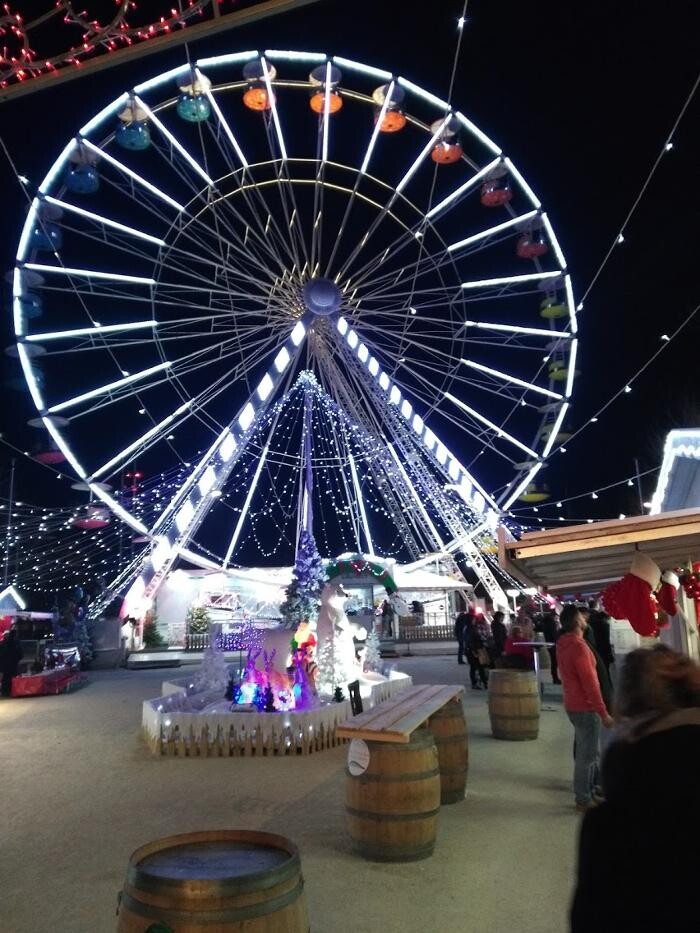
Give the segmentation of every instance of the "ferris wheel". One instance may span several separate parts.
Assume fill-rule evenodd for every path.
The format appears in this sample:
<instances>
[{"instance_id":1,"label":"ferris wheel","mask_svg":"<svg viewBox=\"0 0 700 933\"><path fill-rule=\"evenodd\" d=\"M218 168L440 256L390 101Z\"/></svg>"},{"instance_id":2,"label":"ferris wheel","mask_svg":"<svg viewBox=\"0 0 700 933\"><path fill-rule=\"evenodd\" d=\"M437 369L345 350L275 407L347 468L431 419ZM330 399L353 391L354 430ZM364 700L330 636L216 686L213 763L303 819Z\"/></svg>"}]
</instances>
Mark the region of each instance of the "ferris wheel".
<instances>
[{"instance_id":1,"label":"ferris wheel","mask_svg":"<svg viewBox=\"0 0 700 933\"><path fill-rule=\"evenodd\" d=\"M216 56L185 64L124 91L71 137L42 182L22 229L13 276L13 311L17 354L42 427L54 448L96 499L151 542L152 575L171 565L175 552L216 566L190 546L196 531L222 489L247 442L300 370L313 371L323 392L365 432L384 439L398 477L418 499L440 499L446 531L422 508L435 545L457 537L459 528L494 524L518 497L545 497L540 472L564 432L574 384L577 348L576 309L567 264L543 205L508 156L463 113L401 75L323 53L265 50ZM191 472L152 526L147 526L110 492L110 482L139 457L165 463L189 463Z\"/></svg>"}]
</instances>

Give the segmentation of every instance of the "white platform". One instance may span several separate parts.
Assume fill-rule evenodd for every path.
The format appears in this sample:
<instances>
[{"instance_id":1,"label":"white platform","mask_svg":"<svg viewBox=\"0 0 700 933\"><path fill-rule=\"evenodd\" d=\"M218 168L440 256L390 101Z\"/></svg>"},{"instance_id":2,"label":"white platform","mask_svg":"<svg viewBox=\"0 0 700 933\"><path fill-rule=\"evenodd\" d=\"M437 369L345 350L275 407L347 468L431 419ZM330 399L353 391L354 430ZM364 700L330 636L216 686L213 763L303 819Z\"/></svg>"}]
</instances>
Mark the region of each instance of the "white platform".
<instances>
[{"instance_id":1,"label":"white platform","mask_svg":"<svg viewBox=\"0 0 700 933\"><path fill-rule=\"evenodd\" d=\"M142 723L145 736L154 753L191 757L212 755L225 757L255 754L276 756L292 754L308 754L340 743L335 734L336 726L353 716L349 700L328 703L310 710L267 713L231 710L231 704L216 693L191 693L192 677L163 682L163 696L143 702ZM402 691L412 684L411 676L392 671L388 678L368 674L360 683L364 708L370 708Z\"/></svg>"}]
</instances>

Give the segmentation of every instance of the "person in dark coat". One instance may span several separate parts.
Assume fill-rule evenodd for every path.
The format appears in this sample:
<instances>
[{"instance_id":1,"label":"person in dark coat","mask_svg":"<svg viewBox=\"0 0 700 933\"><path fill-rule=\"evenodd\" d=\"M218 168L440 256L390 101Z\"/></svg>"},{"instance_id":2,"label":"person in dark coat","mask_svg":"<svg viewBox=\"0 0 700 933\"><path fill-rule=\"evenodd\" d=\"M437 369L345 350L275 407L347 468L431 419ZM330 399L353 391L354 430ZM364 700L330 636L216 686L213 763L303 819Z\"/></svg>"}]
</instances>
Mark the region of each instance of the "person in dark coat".
<instances>
[{"instance_id":1,"label":"person in dark coat","mask_svg":"<svg viewBox=\"0 0 700 933\"><path fill-rule=\"evenodd\" d=\"M470 612L465 610L459 613L455 619L454 630L454 635L458 642L458 664L465 664L464 656L466 651L466 633L470 618Z\"/></svg>"},{"instance_id":2,"label":"person in dark coat","mask_svg":"<svg viewBox=\"0 0 700 933\"><path fill-rule=\"evenodd\" d=\"M697 850L700 837L700 807L697 784L700 767L700 667L686 657L663 647L630 652L620 673L616 709L618 724L601 765L605 802L585 813L580 835L576 886L571 909L571 933L641 933L648 930L687 933L698 930L697 895Z\"/></svg>"},{"instance_id":3,"label":"person in dark coat","mask_svg":"<svg viewBox=\"0 0 700 933\"><path fill-rule=\"evenodd\" d=\"M16 629L12 628L6 633L0 645L0 671L2 674L2 680L0 691L3 696L7 697L11 696L12 679L18 674L19 666L23 654L21 644Z\"/></svg>"},{"instance_id":4,"label":"person in dark coat","mask_svg":"<svg viewBox=\"0 0 700 933\"><path fill-rule=\"evenodd\" d=\"M613 705L613 687L608 670L599 652L595 634L588 620L590 619L590 612L586 616L587 623L583 633L583 637L592 651L594 655L596 663L596 672L602 696L606 707L609 713L612 713Z\"/></svg>"},{"instance_id":5,"label":"person in dark coat","mask_svg":"<svg viewBox=\"0 0 700 933\"><path fill-rule=\"evenodd\" d=\"M615 654L611 639L611 617L603 611L592 609L588 621L589 626L592 631L595 638L596 646L598 652L604 664L609 678L610 676L610 667L615 661Z\"/></svg>"},{"instance_id":6,"label":"person in dark coat","mask_svg":"<svg viewBox=\"0 0 700 933\"><path fill-rule=\"evenodd\" d=\"M499 610L494 613L491 626L493 649L493 655L492 659L494 663L500 659L504 652L506 642L508 635L507 628L504 621L504 612Z\"/></svg>"},{"instance_id":7,"label":"person in dark coat","mask_svg":"<svg viewBox=\"0 0 700 933\"><path fill-rule=\"evenodd\" d=\"M557 616L554 612L546 612L542 618L541 630L547 643L552 643L552 647L548 647L551 663L551 670L552 682L555 684L561 684L558 674L556 651L556 640L559 634L559 628Z\"/></svg>"},{"instance_id":8,"label":"person in dark coat","mask_svg":"<svg viewBox=\"0 0 700 933\"><path fill-rule=\"evenodd\" d=\"M465 630L465 645L467 657L470 668L470 680L472 689L487 689L488 683L488 666L490 662L488 647L491 640L491 632L487 620L478 609L470 618Z\"/></svg>"}]
</instances>

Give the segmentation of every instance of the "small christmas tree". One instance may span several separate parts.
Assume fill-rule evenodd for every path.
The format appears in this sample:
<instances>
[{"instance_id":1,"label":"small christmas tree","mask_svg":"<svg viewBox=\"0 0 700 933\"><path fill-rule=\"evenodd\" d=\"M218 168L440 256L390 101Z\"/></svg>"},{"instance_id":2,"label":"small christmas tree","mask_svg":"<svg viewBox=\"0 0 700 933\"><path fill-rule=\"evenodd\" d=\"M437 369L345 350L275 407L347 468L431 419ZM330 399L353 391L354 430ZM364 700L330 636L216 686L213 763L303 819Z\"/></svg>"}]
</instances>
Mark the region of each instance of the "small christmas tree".
<instances>
[{"instance_id":1,"label":"small christmas tree","mask_svg":"<svg viewBox=\"0 0 700 933\"><path fill-rule=\"evenodd\" d=\"M334 689L340 684L347 682L347 675L345 659L338 643L335 638L330 638L321 647L318 657L318 668L317 687L320 694L327 696L333 695Z\"/></svg>"},{"instance_id":2,"label":"small christmas tree","mask_svg":"<svg viewBox=\"0 0 700 933\"><path fill-rule=\"evenodd\" d=\"M263 710L266 712L276 712L273 690L268 682L262 693L263 701Z\"/></svg>"},{"instance_id":3,"label":"small christmas tree","mask_svg":"<svg viewBox=\"0 0 700 933\"><path fill-rule=\"evenodd\" d=\"M380 652L380 641L377 632L373 631L368 634L365 643L364 668L367 671L372 671L376 672L380 671L382 662Z\"/></svg>"},{"instance_id":4,"label":"small christmas tree","mask_svg":"<svg viewBox=\"0 0 700 933\"><path fill-rule=\"evenodd\" d=\"M205 606L193 604L189 609L186 618L187 632L195 634L202 634L207 632L210 620L208 611Z\"/></svg>"},{"instance_id":5,"label":"small christmas tree","mask_svg":"<svg viewBox=\"0 0 700 933\"><path fill-rule=\"evenodd\" d=\"M287 597L280 608L285 626L294 630L302 621L315 622L318 616L321 600L321 594L327 578L325 569L312 534L305 530L301 530L298 548L291 582L285 592Z\"/></svg>"},{"instance_id":6,"label":"small christmas tree","mask_svg":"<svg viewBox=\"0 0 700 933\"><path fill-rule=\"evenodd\" d=\"M93 658L92 644L89 629L85 619L79 611L79 617L76 621L73 631L73 638L76 642L80 653L81 667L87 667Z\"/></svg>"},{"instance_id":7,"label":"small christmas tree","mask_svg":"<svg viewBox=\"0 0 700 933\"><path fill-rule=\"evenodd\" d=\"M333 696L335 701L339 703L344 701L345 697L343 690L340 686L336 686L334 692Z\"/></svg>"},{"instance_id":8,"label":"small christmas tree","mask_svg":"<svg viewBox=\"0 0 700 933\"><path fill-rule=\"evenodd\" d=\"M158 618L154 611L149 611L146 615L143 626L142 640L144 648L161 648L167 646L167 642L163 637L158 627Z\"/></svg>"}]
</instances>

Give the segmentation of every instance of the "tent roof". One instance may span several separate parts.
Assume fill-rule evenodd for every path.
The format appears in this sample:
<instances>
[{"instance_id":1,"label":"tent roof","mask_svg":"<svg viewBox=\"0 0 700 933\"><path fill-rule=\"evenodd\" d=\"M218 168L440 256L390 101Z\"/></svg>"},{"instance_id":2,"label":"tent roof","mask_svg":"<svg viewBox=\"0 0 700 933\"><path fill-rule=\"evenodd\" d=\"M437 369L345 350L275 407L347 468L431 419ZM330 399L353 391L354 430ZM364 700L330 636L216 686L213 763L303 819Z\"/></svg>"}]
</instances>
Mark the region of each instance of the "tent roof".
<instances>
[{"instance_id":1,"label":"tent roof","mask_svg":"<svg viewBox=\"0 0 700 933\"><path fill-rule=\"evenodd\" d=\"M656 490L652 499L651 514L689 508L700 508L700 429L672 430L667 434L664 451L664 457L660 471Z\"/></svg>"},{"instance_id":2,"label":"tent roof","mask_svg":"<svg viewBox=\"0 0 700 933\"><path fill-rule=\"evenodd\" d=\"M546 586L553 591L568 591L587 588L601 588L628 573L635 549L647 553L662 570L685 564L691 560L700 560L700 509L687 510L574 526L524 534L519 541L506 540L506 529L499 528L499 565L527 585Z\"/></svg>"}]
</instances>

